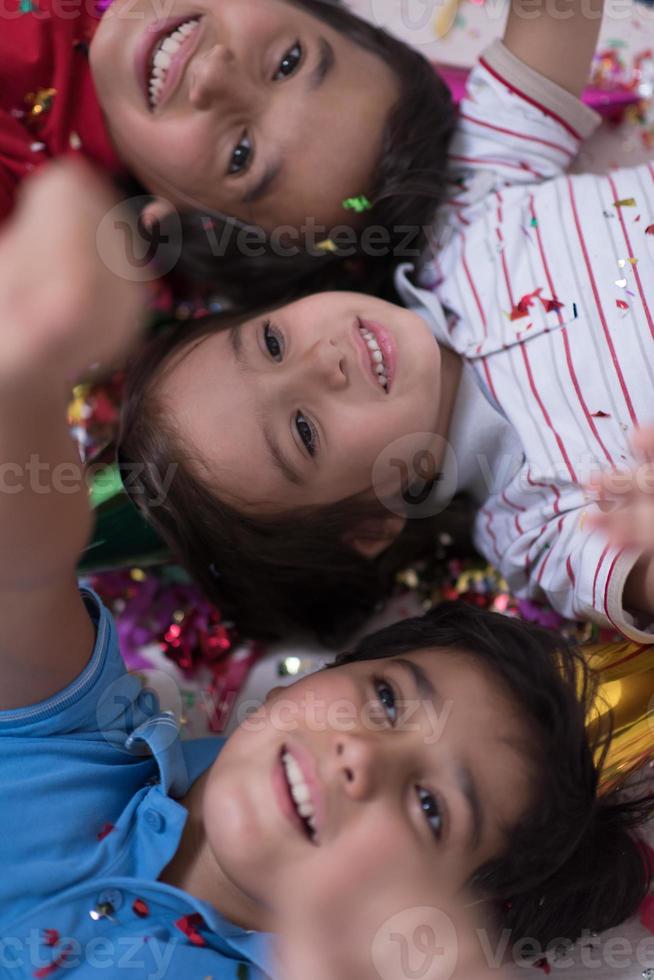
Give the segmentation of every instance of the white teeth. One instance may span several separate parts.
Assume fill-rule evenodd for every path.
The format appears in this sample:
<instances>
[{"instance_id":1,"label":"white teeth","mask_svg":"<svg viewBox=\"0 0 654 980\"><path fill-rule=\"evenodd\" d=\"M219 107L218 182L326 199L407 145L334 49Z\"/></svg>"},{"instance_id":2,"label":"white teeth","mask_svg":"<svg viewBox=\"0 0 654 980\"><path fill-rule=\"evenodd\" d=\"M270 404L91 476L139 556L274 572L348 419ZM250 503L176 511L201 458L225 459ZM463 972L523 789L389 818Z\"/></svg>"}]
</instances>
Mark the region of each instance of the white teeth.
<instances>
[{"instance_id":1,"label":"white teeth","mask_svg":"<svg viewBox=\"0 0 654 980\"><path fill-rule=\"evenodd\" d=\"M154 67L158 67L165 70L170 66L172 59L168 53L163 50L158 50L154 58Z\"/></svg>"},{"instance_id":2,"label":"white teeth","mask_svg":"<svg viewBox=\"0 0 654 980\"><path fill-rule=\"evenodd\" d=\"M379 380L382 387L387 391L388 383L388 379L386 369L384 363L383 354L375 337L371 332L361 327L360 331L363 339L370 352L371 361L373 369Z\"/></svg>"},{"instance_id":3,"label":"white teeth","mask_svg":"<svg viewBox=\"0 0 654 980\"><path fill-rule=\"evenodd\" d=\"M151 108L156 108L170 66L173 58L182 45L198 26L200 19L193 19L183 24L159 43L152 58L151 73L149 80L149 91Z\"/></svg>"},{"instance_id":4,"label":"white teeth","mask_svg":"<svg viewBox=\"0 0 654 980\"><path fill-rule=\"evenodd\" d=\"M291 794L299 814L307 821L313 834L315 834L315 816L310 791L303 778L301 770L295 759L286 752L282 757Z\"/></svg>"}]
</instances>

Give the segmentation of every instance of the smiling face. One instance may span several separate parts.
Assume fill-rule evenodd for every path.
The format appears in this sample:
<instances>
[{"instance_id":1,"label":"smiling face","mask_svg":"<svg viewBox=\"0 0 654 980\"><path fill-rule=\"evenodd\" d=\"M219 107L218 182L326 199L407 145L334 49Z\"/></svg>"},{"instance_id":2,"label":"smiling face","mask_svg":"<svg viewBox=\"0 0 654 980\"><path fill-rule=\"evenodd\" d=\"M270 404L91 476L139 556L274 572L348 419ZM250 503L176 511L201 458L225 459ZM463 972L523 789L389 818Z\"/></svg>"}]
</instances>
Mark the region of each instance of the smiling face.
<instances>
[{"instance_id":1,"label":"smiling face","mask_svg":"<svg viewBox=\"0 0 654 980\"><path fill-rule=\"evenodd\" d=\"M532 771L522 748L531 733L502 686L469 655L450 650L424 650L394 658L349 664L310 676L285 689L276 689L261 708L233 733L209 774L205 792L203 822L213 857L232 897L241 895L251 908L275 906L275 880L293 866L300 880L311 881L312 870L338 859L353 837L367 842L372 854L361 854L362 866L377 859L396 864L399 872L404 861L433 868L435 886L447 879L457 892L480 866L505 852L510 832L531 804Z\"/></svg>"},{"instance_id":2,"label":"smiling face","mask_svg":"<svg viewBox=\"0 0 654 980\"><path fill-rule=\"evenodd\" d=\"M383 128L400 91L394 74L380 59L297 7L282 0L171 0L162 7L147 0L116 0L101 21L91 45L90 58L96 89L114 143L126 166L152 192L180 207L206 207L270 229L284 224L299 228L309 216L330 228L347 218L340 203L346 198L370 192L370 181L381 150Z\"/></svg>"},{"instance_id":3,"label":"smiling face","mask_svg":"<svg viewBox=\"0 0 654 980\"><path fill-rule=\"evenodd\" d=\"M314 295L232 329L211 334L178 356L158 382L155 395L166 416L172 420L182 445L192 447L202 463L202 481L218 489L222 498L245 512L281 512L291 507L329 504L371 490L373 465L386 446L402 436L410 442L409 454L424 449L428 435L438 429L441 353L425 322L414 313L372 297L353 293L325 293ZM375 484L378 495L397 488ZM396 472L388 477L396 484Z\"/></svg>"}]
</instances>

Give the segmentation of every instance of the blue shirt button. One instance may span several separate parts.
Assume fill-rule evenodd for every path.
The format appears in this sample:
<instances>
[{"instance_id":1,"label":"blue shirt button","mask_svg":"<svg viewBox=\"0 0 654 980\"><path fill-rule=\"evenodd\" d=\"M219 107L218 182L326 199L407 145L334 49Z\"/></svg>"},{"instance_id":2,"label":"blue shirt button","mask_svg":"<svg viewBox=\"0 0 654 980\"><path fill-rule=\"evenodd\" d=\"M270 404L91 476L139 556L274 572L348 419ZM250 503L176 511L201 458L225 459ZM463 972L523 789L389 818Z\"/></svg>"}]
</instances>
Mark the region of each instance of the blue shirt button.
<instances>
[{"instance_id":1,"label":"blue shirt button","mask_svg":"<svg viewBox=\"0 0 654 980\"><path fill-rule=\"evenodd\" d=\"M145 810L144 819L147 825L156 833L162 833L165 829L166 824L162 815L158 811L151 809Z\"/></svg>"},{"instance_id":2,"label":"blue shirt button","mask_svg":"<svg viewBox=\"0 0 654 980\"><path fill-rule=\"evenodd\" d=\"M113 888L102 891L98 897L97 904L98 906L109 905L113 907L114 911L120 909L124 901L122 891Z\"/></svg>"}]
</instances>

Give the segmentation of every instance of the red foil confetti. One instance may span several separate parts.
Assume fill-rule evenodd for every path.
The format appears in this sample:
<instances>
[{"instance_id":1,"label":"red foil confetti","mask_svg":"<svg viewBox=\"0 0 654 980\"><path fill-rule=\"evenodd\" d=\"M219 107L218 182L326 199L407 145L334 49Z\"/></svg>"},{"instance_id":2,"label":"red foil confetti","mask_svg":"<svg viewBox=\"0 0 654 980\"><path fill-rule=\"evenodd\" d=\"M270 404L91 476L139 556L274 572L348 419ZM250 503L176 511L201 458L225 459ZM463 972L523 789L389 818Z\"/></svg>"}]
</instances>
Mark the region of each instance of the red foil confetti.
<instances>
[{"instance_id":1,"label":"red foil confetti","mask_svg":"<svg viewBox=\"0 0 654 980\"><path fill-rule=\"evenodd\" d=\"M645 234L652 235L654 234L654 224L651 224L645 228Z\"/></svg>"},{"instance_id":2,"label":"red foil confetti","mask_svg":"<svg viewBox=\"0 0 654 980\"><path fill-rule=\"evenodd\" d=\"M534 967L541 969L546 974L551 974L551 966L547 958L542 958L534 963Z\"/></svg>"},{"instance_id":3,"label":"red foil confetti","mask_svg":"<svg viewBox=\"0 0 654 980\"><path fill-rule=\"evenodd\" d=\"M45 945L50 946L54 946L58 943L60 938L59 933L56 929L44 929L44 940Z\"/></svg>"},{"instance_id":4,"label":"red foil confetti","mask_svg":"<svg viewBox=\"0 0 654 980\"><path fill-rule=\"evenodd\" d=\"M140 898L136 898L132 904L132 909L135 914L140 918L145 918L149 916L150 912L149 907L146 901Z\"/></svg>"},{"instance_id":5,"label":"red foil confetti","mask_svg":"<svg viewBox=\"0 0 654 980\"><path fill-rule=\"evenodd\" d=\"M206 946L206 941L202 935L198 932L198 928L204 925L204 921L202 917L198 912L190 915L182 917L175 922L175 926L186 936L193 945L200 946Z\"/></svg>"},{"instance_id":6,"label":"red foil confetti","mask_svg":"<svg viewBox=\"0 0 654 980\"><path fill-rule=\"evenodd\" d=\"M109 834L113 832L115 828L112 823L107 822L103 825L101 829L97 834L97 840L100 841L104 840Z\"/></svg>"},{"instance_id":7,"label":"red foil confetti","mask_svg":"<svg viewBox=\"0 0 654 980\"><path fill-rule=\"evenodd\" d=\"M549 299L541 298L541 301L546 312L558 311L563 308L565 304L559 301L555 298Z\"/></svg>"},{"instance_id":8,"label":"red foil confetti","mask_svg":"<svg viewBox=\"0 0 654 980\"><path fill-rule=\"evenodd\" d=\"M617 301L616 299L616 305L618 309L623 310L627 310L629 307L627 302L623 300L618 299Z\"/></svg>"},{"instance_id":9,"label":"red foil confetti","mask_svg":"<svg viewBox=\"0 0 654 980\"><path fill-rule=\"evenodd\" d=\"M44 967L42 967L34 971L33 976L36 978L44 978L52 975L63 966L71 954L72 950L72 946L65 946L52 963Z\"/></svg>"}]
</instances>

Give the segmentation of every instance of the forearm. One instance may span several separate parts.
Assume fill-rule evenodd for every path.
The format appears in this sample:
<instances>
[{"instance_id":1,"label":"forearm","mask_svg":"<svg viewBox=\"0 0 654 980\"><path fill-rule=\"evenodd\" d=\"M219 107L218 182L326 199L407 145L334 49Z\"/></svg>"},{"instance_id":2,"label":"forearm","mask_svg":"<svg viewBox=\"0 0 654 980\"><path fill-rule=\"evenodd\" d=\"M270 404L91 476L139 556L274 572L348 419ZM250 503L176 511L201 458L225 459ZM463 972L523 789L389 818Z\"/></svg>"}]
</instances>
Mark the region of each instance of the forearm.
<instances>
[{"instance_id":1,"label":"forearm","mask_svg":"<svg viewBox=\"0 0 654 980\"><path fill-rule=\"evenodd\" d=\"M41 373L38 381L25 379L0 389L0 589L39 589L73 570L90 532L91 518L84 472L77 449L69 434L66 419L67 385L50 381Z\"/></svg>"},{"instance_id":2,"label":"forearm","mask_svg":"<svg viewBox=\"0 0 654 980\"><path fill-rule=\"evenodd\" d=\"M588 81L593 55L596 49L603 14L604 0L512 0L504 41L509 50L529 66L576 96L580 96Z\"/></svg>"}]
</instances>

